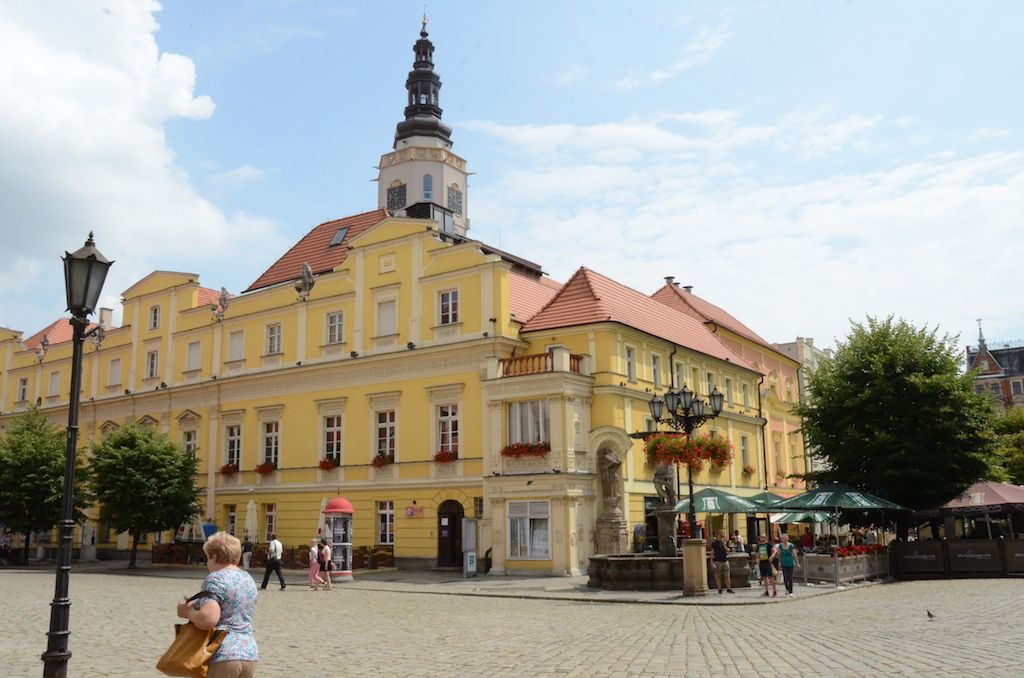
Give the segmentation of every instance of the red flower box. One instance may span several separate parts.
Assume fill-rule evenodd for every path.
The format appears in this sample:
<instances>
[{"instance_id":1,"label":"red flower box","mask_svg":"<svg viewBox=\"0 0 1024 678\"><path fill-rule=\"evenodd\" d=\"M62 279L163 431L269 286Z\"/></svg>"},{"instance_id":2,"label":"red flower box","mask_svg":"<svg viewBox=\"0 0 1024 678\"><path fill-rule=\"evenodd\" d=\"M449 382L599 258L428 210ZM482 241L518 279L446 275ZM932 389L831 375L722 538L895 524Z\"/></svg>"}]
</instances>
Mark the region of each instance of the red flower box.
<instances>
[{"instance_id":1,"label":"red flower box","mask_svg":"<svg viewBox=\"0 0 1024 678\"><path fill-rule=\"evenodd\" d=\"M330 471L340 466L340 458L333 457L331 458L326 458L322 459L318 462L318 466L321 470L326 471Z\"/></svg>"},{"instance_id":2,"label":"red flower box","mask_svg":"<svg viewBox=\"0 0 1024 678\"><path fill-rule=\"evenodd\" d=\"M439 463L448 463L455 462L458 458L458 453L455 451L448 450L450 451L438 451L433 457L434 462Z\"/></svg>"},{"instance_id":3,"label":"red flower box","mask_svg":"<svg viewBox=\"0 0 1024 678\"><path fill-rule=\"evenodd\" d=\"M277 469L277 465L272 462L265 462L260 464L256 465L255 470L258 474L263 475L268 475Z\"/></svg>"},{"instance_id":4,"label":"red flower box","mask_svg":"<svg viewBox=\"0 0 1024 678\"><path fill-rule=\"evenodd\" d=\"M376 468L382 468L386 466L394 463L394 456L390 454L388 455L379 454L375 455L371 462L371 465Z\"/></svg>"},{"instance_id":5,"label":"red flower box","mask_svg":"<svg viewBox=\"0 0 1024 678\"><path fill-rule=\"evenodd\" d=\"M683 433L657 433L648 437L645 443L645 448L648 464L654 466L661 464L680 463L688 467L691 472L699 472L707 461L714 468L721 469L728 465L733 458L731 442L726 438L712 434L704 434L688 438Z\"/></svg>"},{"instance_id":6,"label":"red flower box","mask_svg":"<svg viewBox=\"0 0 1024 678\"><path fill-rule=\"evenodd\" d=\"M550 443L546 442L539 442L535 443L514 443L507 445L501 449L500 454L505 457L517 458L527 456L538 456L536 457L546 456L551 450Z\"/></svg>"},{"instance_id":7,"label":"red flower box","mask_svg":"<svg viewBox=\"0 0 1024 678\"><path fill-rule=\"evenodd\" d=\"M220 468L218 472L222 475L227 476L231 476L239 471L239 465L230 463L224 465Z\"/></svg>"}]
</instances>

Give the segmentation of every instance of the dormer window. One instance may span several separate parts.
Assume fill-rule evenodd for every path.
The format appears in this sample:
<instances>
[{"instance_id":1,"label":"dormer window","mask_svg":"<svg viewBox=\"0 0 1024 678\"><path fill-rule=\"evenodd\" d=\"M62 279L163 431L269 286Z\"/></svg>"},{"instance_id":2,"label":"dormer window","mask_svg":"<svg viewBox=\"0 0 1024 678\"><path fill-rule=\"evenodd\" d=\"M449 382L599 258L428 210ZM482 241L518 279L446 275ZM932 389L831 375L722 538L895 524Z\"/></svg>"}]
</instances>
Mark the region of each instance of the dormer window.
<instances>
[{"instance_id":1,"label":"dormer window","mask_svg":"<svg viewBox=\"0 0 1024 678\"><path fill-rule=\"evenodd\" d=\"M152 306L149 311L149 329L151 330L158 329L160 324L160 306Z\"/></svg>"},{"instance_id":2,"label":"dormer window","mask_svg":"<svg viewBox=\"0 0 1024 678\"><path fill-rule=\"evenodd\" d=\"M329 246L333 247L341 244L347 234L349 227L343 227L338 229L338 230L330 242Z\"/></svg>"},{"instance_id":3,"label":"dormer window","mask_svg":"<svg viewBox=\"0 0 1024 678\"><path fill-rule=\"evenodd\" d=\"M426 174L423 178L423 201L432 201L432 188L433 182L432 175Z\"/></svg>"}]
</instances>

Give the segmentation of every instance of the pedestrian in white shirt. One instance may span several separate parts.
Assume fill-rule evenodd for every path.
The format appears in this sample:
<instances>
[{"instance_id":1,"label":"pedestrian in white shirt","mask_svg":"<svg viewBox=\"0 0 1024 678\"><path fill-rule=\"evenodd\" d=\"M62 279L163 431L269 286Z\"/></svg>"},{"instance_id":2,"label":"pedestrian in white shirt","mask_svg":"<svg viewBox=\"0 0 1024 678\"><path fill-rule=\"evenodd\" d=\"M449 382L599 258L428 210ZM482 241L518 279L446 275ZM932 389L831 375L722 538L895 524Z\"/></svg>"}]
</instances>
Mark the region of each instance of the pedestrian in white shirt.
<instances>
[{"instance_id":1,"label":"pedestrian in white shirt","mask_svg":"<svg viewBox=\"0 0 1024 678\"><path fill-rule=\"evenodd\" d=\"M283 547L280 541L277 539L276 534L270 534L271 538L268 543L266 568L261 588L265 590L267 586L271 572L276 572L280 585L281 590L285 590L286 586L281 567L281 558L283 554Z\"/></svg>"}]
</instances>

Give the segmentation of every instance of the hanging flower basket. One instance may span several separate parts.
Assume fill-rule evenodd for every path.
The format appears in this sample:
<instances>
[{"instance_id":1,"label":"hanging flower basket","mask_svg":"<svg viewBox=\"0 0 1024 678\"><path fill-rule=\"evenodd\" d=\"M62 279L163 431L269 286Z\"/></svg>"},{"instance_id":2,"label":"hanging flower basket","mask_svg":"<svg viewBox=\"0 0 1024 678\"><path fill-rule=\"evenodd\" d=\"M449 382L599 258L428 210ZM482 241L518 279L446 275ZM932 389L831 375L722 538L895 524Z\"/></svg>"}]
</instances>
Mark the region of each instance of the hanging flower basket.
<instances>
[{"instance_id":1,"label":"hanging flower basket","mask_svg":"<svg viewBox=\"0 0 1024 678\"><path fill-rule=\"evenodd\" d=\"M434 462L439 463L448 463L455 462L458 458L457 452L450 450L445 451L438 451L433 457Z\"/></svg>"},{"instance_id":2,"label":"hanging flower basket","mask_svg":"<svg viewBox=\"0 0 1024 678\"><path fill-rule=\"evenodd\" d=\"M751 465L744 465L742 469L743 474L747 476L753 476L756 472L756 468Z\"/></svg>"},{"instance_id":3,"label":"hanging flower basket","mask_svg":"<svg viewBox=\"0 0 1024 678\"><path fill-rule=\"evenodd\" d=\"M220 466L219 473L224 476L229 476L233 475L239 471L239 467L237 464L230 463Z\"/></svg>"},{"instance_id":4,"label":"hanging flower basket","mask_svg":"<svg viewBox=\"0 0 1024 678\"><path fill-rule=\"evenodd\" d=\"M513 443L505 446L500 452L501 456L517 458L527 456L534 456L539 457L547 455L550 451L550 443L546 442L538 442L536 443Z\"/></svg>"},{"instance_id":5,"label":"hanging flower basket","mask_svg":"<svg viewBox=\"0 0 1024 678\"><path fill-rule=\"evenodd\" d=\"M329 457L320 460L318 464L319 468L324 471L330 471L340 466L340 457Z\"/></svg>"},{"instance_id":6,"label":"hanging flower basket","mask_svg":"<svg viewBox=\"0 0 1024 678\"><path fill-rule=\"evenodd\" d=\"M272 462L265 462L260 464L256 465L255 470L259 475L265 476L270 474L277 469L277 465Z\"/></svg>"},{"instance_id":7,"label":"hanging flower basket","mask_svg":"<svg viewBox=\"0 0 1024 678\"><path fill-rule=\"evenodd\" d=\"M732 443L722 436L704 434L687 438L683 433L658 433L648 438L645 445L648 464L679 463L685 465L692 472L700 472L706 461L714 468L721 470L732 461Z\"/></svg>"},{"instance_id":8,"label":"hanging flower basket","mask_svg":"<svg viewBox=\"0 0 1024 678\"><path fill-rule=\"evenodd\" d=\"M376 454L371 461L371 465L376 468L382 468L394 463L394 454Z\"/></svg>"}]
</instances>

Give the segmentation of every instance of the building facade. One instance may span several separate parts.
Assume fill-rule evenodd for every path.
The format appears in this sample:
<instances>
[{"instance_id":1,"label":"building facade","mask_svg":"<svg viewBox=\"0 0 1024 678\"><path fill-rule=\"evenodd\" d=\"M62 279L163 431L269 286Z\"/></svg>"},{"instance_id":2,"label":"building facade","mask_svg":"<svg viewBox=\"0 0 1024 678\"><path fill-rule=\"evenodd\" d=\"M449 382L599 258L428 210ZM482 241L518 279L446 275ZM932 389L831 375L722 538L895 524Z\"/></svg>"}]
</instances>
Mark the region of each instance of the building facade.
<instances>
[{"instance_id":1,"label":"building facade","mask_svg":"<svg viewBox=\"0 0 1024 678\"><path fill-rule=\"evenodd\" d=\"M129 422L157 426L198 457L204 512L220 527L242 535L247 514L256 514L250 537L259 542L276 532L286 545L299 545L317 533L322 508L331 497L344 496L354 507L353 537L355 548L391 550L399 567L458 566L462 561L461 518L477 519L477 554L491 563L492 572L582 573L601 544L600 524L615 515L622 532L647 522L656 496L641 441L629 435L654 430L646 403L669 388L687 385L703 396L716 387L725 394L725 412L704 427L729 438L737 452L735 464L702 472L694 481L747 495L771 486L792 494L800 485L787 476L805 470L797 422L788 410L798 399L796 363L719 308L670 283L650 297L583 267L562 285L546 276L539 265L470 239L467 162L452 153L451 130L441 122L440 80L433 68L433 47L424 28L414 47L415 62L406 84L409 99L391 151L381 156L377 209L317 225L239 295L204 287L192 272L155 271L123 292L122 325L114 328L103 310L104 340L86 344L80 424L83 442L94 440ZM0 428L35 402L60 426L66 421L71 358L70 325L63 319L27 339L12 329L0 333ZM95 542L101 554L128 548L129 539L92 519L76 533L76 544ZM147 544L172 535L147 535Z\"/></svg>"},{"instance_id":2,"label":"building facade","mask_svg":"<svg viewBox=\"0 0 1024 678\"><path fill-rule=\"evenodd\" d=\"M1004 408L1024 407L1024 342L1001 342L999 346L991 347L986 342L979 319L979 339L977 347L967 346L966 351L966 368L975 372L975 390L980 393L987 393Z\"/></svg>"}]
</instances>

